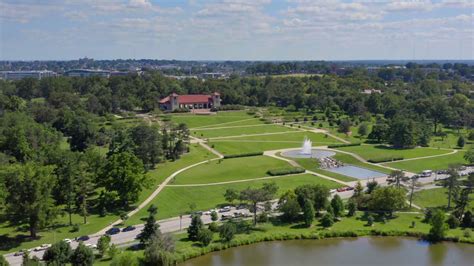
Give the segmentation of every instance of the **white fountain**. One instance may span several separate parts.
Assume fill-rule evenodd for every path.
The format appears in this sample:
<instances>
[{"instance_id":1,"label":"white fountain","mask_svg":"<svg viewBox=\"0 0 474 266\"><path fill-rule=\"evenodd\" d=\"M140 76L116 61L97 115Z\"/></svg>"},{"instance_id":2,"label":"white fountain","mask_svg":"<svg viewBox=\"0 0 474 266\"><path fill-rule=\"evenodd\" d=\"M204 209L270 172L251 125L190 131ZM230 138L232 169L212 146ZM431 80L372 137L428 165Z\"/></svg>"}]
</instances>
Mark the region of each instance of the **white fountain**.
<instances>
[{"instance_id":1,"label":"white fountain","mask_svg":"<svg viewBox=\"0 0 474 266\"><path fill-rule=\"evenodd\" d=\"M311 155L312 153L312 141L305 136L305 137L300 154L305 155Z\"/></svg>"}]
</instances>

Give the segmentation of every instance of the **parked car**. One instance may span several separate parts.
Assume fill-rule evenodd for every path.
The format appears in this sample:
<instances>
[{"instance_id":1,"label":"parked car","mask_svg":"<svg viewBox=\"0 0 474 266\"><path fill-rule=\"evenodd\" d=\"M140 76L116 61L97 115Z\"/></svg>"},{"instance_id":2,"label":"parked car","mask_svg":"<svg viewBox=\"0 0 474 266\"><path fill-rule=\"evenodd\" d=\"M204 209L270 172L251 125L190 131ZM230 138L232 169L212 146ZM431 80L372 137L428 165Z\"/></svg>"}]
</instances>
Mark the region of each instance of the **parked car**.
<instances>
[{"instance_id":1,"label":"parked car","mask_svg":"<svg viewBox=\"0 0 474 266\"><path fill-rule=\"evenodd\" d=\"M93 249L97 249L97 245L95 244L94 244L89 243L85 244L85 246L90 248Z\"/></svg>"},{"instance_id":2,"label":"parked car","mask_svg":"<svg viewBox=\"0 0 474 266\"><path fill-rule=\"evenodd\" d=\"M354 187L349 187L351 186L345 188L347 189L344 190L349 191L354 190Z\"/></svg>"},{"instance_id":3,"label":"parked car","mask_svg":"<svg viewBox=\"0 0 474 266\"><path fill-rule=\"evenodd\" d=\"M108 230L106 232L107 235L112 235L120 233L121 230L118 228L116 227L112 227L114 228L111 228Z\"/></svg>"},{"instance_id":4,"label":"parked car","mask_svg":"<svg viewBox=\"0 0 474 266\"><path fill-rule=\"evenodd\" d=\"M86 235L84 236L82 236L76 239L79 241L86 241L90 239L90 237Z\"/></svg>"},{"instance_id":5,"label":"parked car","mask_svg":"<svg viewBox=\"0 0 474 266\"><path fill-rule=\"evenodd\" d=\"M231 211L231 207L230 206L226 206L224 207L220 209L219 208L219 213L222 213Z\"/></svg>"},{"instance_id":6,"label":"parked car","mask_svg":"<svg viewBox=\"0 0 474 266\"><path fill-rule=\"evenodd\" d=\"M432 175L433 171L431 170L424 170L420 175L420 177L430 177Z\"/></svg>"},{"instance_id":7,"label":"parked car","mask_svg":"<svg viewBox=\"0 0 474 266\"><path fill-rule=\"evenodd\" d=\"M221 220L227 220L232 218L233 216L229 214L224 214L221 216Z\"/></svg>"},{"instance_id":8,"label":"parked car","mask_svg":"<svg viewBox=\"0 0 474 266\"><path fill-rule=\"evenodd\" d=\"M135 230L137 228L133 226L128 226L124 228L123 227L122 232L126 232Z\"/></svg>"},{"instance_id":9,"label":"parked car","mask_svg":"<svg viewBox=\"0 0 474 266\"><path fill-rule=\"evenodd\" d=\"M14 256L21 256L28 250L24 249L20 249L20 250L14 253Z\"/></svg>"},{"instance_id":10,"label":"parked car","mask_svg":"<svg viewBox=\"0 0 474 266\"><path fill-rule=\"evenodd\" d=\"M244 217L245 215L245 213L243 212L235 212L234 214L233 212L233 217L237 218L240 217Z\"/></svg>"},{"instance_id":11,"label":"parked car","mask_svg":"<svg viewBox=\"0 0 474 266\"><path fill-rule=\"evenodd\" d=\"M237 210L246 209L248 208L248 206L244 204L241 204L236 207Z\"/></svg>"},{"instance_id":12,"label":"parked car","mask_svg":"<svg viewBox=\"0 0 474 266\"><path fill-rule=\"evenodd\" d=\"M69 244L73 241L72 240L67 238L62 240L64 241L64 242L68 244Z\"/></svg>"},{"instance_id":13,"label":"parked car","mask_svg":"<svg viewBox=\"0 0 474 266\"><path fill-rule=\"evenodd\" d=\"M34 248L34 251L39 251L49 249L47 248L51 247L51 244L43 244L39 246Z\"/></svg>"}]
</instances>

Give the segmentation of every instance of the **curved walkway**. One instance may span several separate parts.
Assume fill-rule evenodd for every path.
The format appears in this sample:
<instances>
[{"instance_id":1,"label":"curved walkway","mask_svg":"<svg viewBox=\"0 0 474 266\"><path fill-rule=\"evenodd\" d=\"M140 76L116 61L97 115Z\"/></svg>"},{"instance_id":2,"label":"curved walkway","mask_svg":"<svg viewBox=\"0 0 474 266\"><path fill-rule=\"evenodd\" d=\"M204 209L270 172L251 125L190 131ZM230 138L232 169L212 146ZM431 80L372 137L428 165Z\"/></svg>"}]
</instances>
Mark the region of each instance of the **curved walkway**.
<instances>
[{"instance_id":1,"label":"curved walkway","mask_svg":"<svg viewBox=\"0 0 474 266\"><path fill-rule=\"evenodd\" d=\"M409 161L415 160L426 159L445 156L456 154L459 151L457 150L452 150L451 152L435 155L426 156L422 157L409 158L407 159L399 160L391 162L386 162L382 164L385 164L400 162Z\"/></svg>"}]
</instances>

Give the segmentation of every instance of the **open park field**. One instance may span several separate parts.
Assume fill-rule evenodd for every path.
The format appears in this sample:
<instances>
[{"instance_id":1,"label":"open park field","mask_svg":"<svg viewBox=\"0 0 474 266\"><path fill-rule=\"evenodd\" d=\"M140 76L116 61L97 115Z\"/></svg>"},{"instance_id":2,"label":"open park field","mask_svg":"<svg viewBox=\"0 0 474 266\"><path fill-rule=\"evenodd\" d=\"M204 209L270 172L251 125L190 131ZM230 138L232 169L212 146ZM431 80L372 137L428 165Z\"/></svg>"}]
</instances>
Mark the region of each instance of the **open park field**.
<instances>
[{"instance_id":1,"label":"open park field","mask_svg":"<svg viewBox=\"0 0 474 266\"><path fill-rule=\"evenodd\" d=\"M225 128L199 129L193 130L192 133L195 136L201 138L212 138L234 136L246 135L261 134L281 132L289 132L297 130L279 125L270 124L266 125L264 124L262 125L253 125L234 127Z\"/></svg>"},{"instance_id":2,"label":"open park field","mask_svg":"<svg viewBox=\"0 0 474 266\"><path fill-rule=\"evenodd\" d=\"M229 112L220 112L214 115L194 115L186 113L184 114L173 114L170 120L178 124L181 123L185 123L190 129L201 127L205 127L214 126L226 123L226 125L230 125L234 122L246 120L250 123L250 121L259 120L252 116L248 115L246 111L233 111Z\"/></svg>"},{"instance_id":3,"label":"open park field","mask_svg":"<svg viewBox=\"0 0 474 266\"><path fill-rule=\"evenodd\" d=\"M459 151L453 154L449 154L437 157L422 159L410 160L397 162L389 163L384 164L384 165L413 172L417 173L426 170L437 170L448 169L450 165L467 163L463 157L465 153L464 151Z\"/></svg>"},{"instance_id":4,"label":"open park field","mask_svg":"<svg viewBox=\"0 0 474 266\"><path fill-rule=\"evenodd\" d=\"M290 166L287 162L266 156L257 156L253 157L245 157L211 161L207 163L199 165L181 173L175 177L172 184L201 184L222 182L258 178L268 176L267 171L271 169L290 167Z\"/></svg>"},{"instance_id":5,"label":"open park field","mask_svg":"<svg viewBox=\"0 0 474 266\"><path fill-rule=\"evenodd\" d=\"M424 208L433 207L439 207L446 208L448 203L448 198L446 193L448 189L440 187L441 188L437 188L428 190L424 190L414 193L413 200L414 204ZM470 208L474 208L474 195L471 194ZM452 206L456 205L452 201Z\"/></svg>"},{"instance_id":6,"label":"open park field","mask_svg":"<svg viewBox=\"0 0 474 266\"><path fill-rule=\"evenodd\" d=\"M205 210L217 207L217 206L227 204L223 196L226 189L232 188L240 190L250 187L258 187L267 182L275 182L279 188L279 193L283 193L289 189L292 189L300 185L309 184L320 184L328 186L330 188L336 188L341 186L340 184L323 178L308 174L303 174L299 175L279 176L270 179L258 180L220 185L184 186L167 186L151 203L158 207L157 219L161 219L173 217L190 212L190 205L195 203L195 210ZM144 223L141 219L147 216L146 207L138 213L127 220L127 224L131 224Z\"/></svg>"},{"instance_id":7,"label":"open park field","mask_svg":"<svg viewBox=\"0 0 474 266\"><path fill-rule=\"evenodd\" d=\"M367 160L394 157L402 157L406 159L429 156L444 154L451 152L450 150L429 148L419 147L411 149L394 149L387 146L381 145L363 145L359 146L355 146L339 148L338 149L342 151L345 151L357 154Z\"/></svg>"}]
</instances>

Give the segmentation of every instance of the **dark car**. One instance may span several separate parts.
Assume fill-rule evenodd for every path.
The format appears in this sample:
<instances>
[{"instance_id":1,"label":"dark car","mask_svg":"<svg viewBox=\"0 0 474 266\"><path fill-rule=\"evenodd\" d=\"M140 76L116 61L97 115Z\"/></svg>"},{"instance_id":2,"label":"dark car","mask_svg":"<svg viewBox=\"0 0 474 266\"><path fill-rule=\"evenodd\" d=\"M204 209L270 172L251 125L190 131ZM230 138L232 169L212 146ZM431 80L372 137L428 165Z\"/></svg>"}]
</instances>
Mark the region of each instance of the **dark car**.
<instances>
[{"instance_id":1,"label":"dark car","mask_svg":"<svg viewBox=\"0 0 474 266\"><path fill-rule=\"evenodd\" d=\"M128 226L124 228L123 227L122 232L126 232L135 230L137 228L133 226Z\"/></svg>"},{"instance_id":2,"label":"dark car","mask_svg":"<svg viewBox=\"0 0 474 266\"><path fill-rule=\"evenodd\" d=\"M84 236L79 237L78 236L77 241L86 241L90 239L90 237L86 235Z\"/></svg>"},{"instance_id":3,"label":"dark car","mask_svg":"<svg viewBox=\"0 0 474 266\"><path fill-rule=\"evenodd\" d=\"M116 234L120 232L120 229L115 227L113 228L112 228L106 231L107 236L108 235L112 235Z\"/></svg>"}]
</instances>

